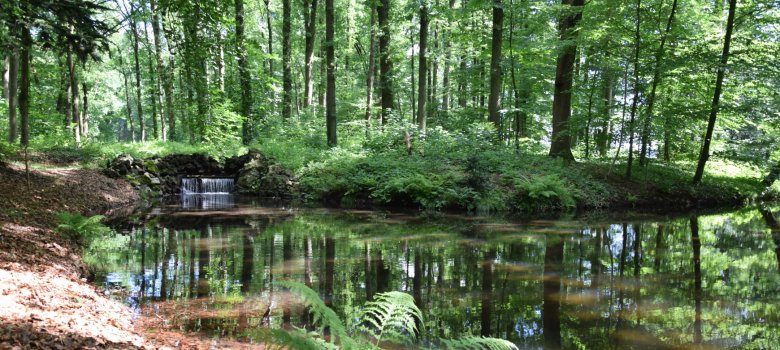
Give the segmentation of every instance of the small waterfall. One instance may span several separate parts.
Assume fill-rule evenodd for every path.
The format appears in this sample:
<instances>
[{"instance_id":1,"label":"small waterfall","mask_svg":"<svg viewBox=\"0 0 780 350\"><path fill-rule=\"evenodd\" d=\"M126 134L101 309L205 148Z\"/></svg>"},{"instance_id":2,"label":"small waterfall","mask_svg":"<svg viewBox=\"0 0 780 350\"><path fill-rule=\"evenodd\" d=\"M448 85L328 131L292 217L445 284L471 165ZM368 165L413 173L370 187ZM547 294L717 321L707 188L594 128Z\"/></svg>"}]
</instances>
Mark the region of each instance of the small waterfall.
<instances>
[{"instance_id":1,"label":"small waterfall","mask_svg":"<svg viewBox=\"0 0 780 350\"><path fill-rule=\"evenodd\" d=\"M181 185L181 190L182 194L228 194L232 192L234 188L235 182L233 178L182 178Z\"/></svg>"}]
</instances>

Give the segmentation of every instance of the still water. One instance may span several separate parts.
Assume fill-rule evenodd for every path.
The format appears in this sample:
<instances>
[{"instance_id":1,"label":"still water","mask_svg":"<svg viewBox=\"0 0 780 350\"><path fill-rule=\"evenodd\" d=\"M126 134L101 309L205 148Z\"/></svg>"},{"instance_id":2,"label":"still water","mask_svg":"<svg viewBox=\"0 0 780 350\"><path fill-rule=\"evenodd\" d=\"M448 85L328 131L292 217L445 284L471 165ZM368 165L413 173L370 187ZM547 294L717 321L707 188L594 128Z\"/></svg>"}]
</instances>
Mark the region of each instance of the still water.
<instances>
[{"instance_id":1,"label":"still water","mask_svg":"<svg viewBox=\"0 0 780 350\"><path fill-rule=\"evenodd\" d=\"M691 348L780 349L780 229L771 208L750 208L717 214L644 215L633 213L538 220L437 214L423 215L351 210L297 209L260 205L231 198L191 199L158 208L122 227L120 233L92 242L84 257L97 271L96 283L117 294L140 313L152 313L176 329L249 342L257 340L257 329L308 325L310 316L293 297L274 284L274 280L295 280L312 287L352 327L363 304L384 290L410 293L424 314L422 342L465 335L481 335L507 339L522 349L630 349Z\"/></svg>"}]
</instances>

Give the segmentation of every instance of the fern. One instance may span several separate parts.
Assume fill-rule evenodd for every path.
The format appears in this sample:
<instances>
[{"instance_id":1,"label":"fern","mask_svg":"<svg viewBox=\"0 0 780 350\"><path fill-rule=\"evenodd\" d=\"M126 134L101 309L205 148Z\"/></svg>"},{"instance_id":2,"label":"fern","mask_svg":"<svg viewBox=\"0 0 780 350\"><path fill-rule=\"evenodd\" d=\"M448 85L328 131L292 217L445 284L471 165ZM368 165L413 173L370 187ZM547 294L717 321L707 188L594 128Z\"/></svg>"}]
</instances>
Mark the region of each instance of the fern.
<instances>
[{"instance_id":1,"label":"fern","mask_svg":"<svg viewBox=\"0 0 780 350\"><path fill-rule=\"evenodd\" d=\"M298 295L306 307L308 307L313 316L313 320L315 324L319 324L323 328L328 327L332 335L331 342L339 341L344 349L353 349L357 348L355 340L350 337L346 328L337 314L329 307L324 302L317 293L302 283L289 281L279 281L274 283L281 287L287 288L293 293Z\"/></svg>"},{"instance_id":2,"label":"fern","mask_svg":"<svg viewBox=\"0 0 780 350\"><path fill-rule=\"evenodd\" d=\"M81 215L67 212L61 212L57 214L60 223L56 229L70 239L75 240L81 244L86 244L91 239L96 236L109 232L111 230L100 222L105 218L101 215L97 215L89 217L85 217Z\"/></svg>"},{"instance_id":3,"label":"fern","mask_svg":"<svg viewBox=\"0 0 780 350\"><path fill-rule=\"evenodd\" d=\"M276 329L263 332L265 336L261 336L259 340L263 342L267 349L274 350L274 349L305 350L334 350L339 348L335 344L329 343L314 334L308 333L298 328L293 331L288 331Z\"/></svg>"},{"instance_id":4,"label":"fern","mask_svg":"<svg viewBox=\"0 0 780 350\"><path fill-rule=\"evenodd\" d=\"M422 325L422 313L416 305L412 296L408 294L395 291L390 292L375 294L375 300L366 304L362 318L364 325L362 329L368 332L375 340L377 345L382 340L402 340L407 339L411 336L416 336L419 332L417 325L418 320Z\"/></svg>"},{"instance_id":5,"label":"fern","mask_svg":"<svg viewBox=\"0 0 780 350\"><path fill-rule=\"evenodd\" d=\"M485 337L468 336L456 339L443 339L442 342L447 349L456 350L518 350L517 346L511 342L503 339Z\"/></svg>"}]
</instances>

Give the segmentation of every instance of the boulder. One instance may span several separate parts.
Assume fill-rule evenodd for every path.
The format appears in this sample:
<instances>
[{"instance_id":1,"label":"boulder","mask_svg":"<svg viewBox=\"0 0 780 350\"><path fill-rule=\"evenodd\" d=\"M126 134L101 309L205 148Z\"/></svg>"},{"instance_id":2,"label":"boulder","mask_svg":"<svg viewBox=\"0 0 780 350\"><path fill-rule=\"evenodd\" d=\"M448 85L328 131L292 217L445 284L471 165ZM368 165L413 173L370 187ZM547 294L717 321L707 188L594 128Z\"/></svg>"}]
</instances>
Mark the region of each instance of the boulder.
<instances>
[{"instance_id":1,"label":"boulder","mask_svg":"<svg viewBox=\"0 0 780 350\"><path fill-rule=\"evenodd\" d=\"M287 198L291 197L295 187L295 182L293 177L290 173L274 160L265 156L258 152L252 152L250 158L245 163L238 173L236 184L236 192L241 194L265 197Z\"/></svg>"}]
</instances>

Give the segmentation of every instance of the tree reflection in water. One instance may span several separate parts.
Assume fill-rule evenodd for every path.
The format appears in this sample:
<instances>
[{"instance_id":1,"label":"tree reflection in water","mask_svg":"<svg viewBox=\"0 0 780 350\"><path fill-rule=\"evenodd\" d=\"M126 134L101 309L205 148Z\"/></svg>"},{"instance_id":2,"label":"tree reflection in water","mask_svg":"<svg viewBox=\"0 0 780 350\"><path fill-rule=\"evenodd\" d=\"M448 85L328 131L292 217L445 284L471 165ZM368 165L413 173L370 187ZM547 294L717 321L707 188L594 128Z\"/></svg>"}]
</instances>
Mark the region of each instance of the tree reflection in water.
<instances>
[{"instance_id":1,"label":"tree reflection in water","mask_svg":"<svg viewBox=\"0 0 780 350\"><path fill-rule=\"evenodd\" d=\"M395 290L411 293L426 317L419 339L451 338L468 333L509 339L523 348L567 349L572 348L629 348L640 349L708 347L770 348L780 342L780 256L780 228L770 207L721 214L638 220L630 217L576 221L510 221L494 218L449 216L419 218L385 213L305 210L295 213L279 209L239 205L218 211L164 212L146 224L125 228L126 233L95 241L85 252L85 259L95 267L98 282L110 285L120 283L132 290L131 299L140 301L140 312L157 313L182 329L250 341L256 339L258 326L281 327L285 325L304 327L311 323L309 312L272 283L277 278L292 279L313 287L352 326L361 305L380 292Z\"/></svg>"}]
</instances>

